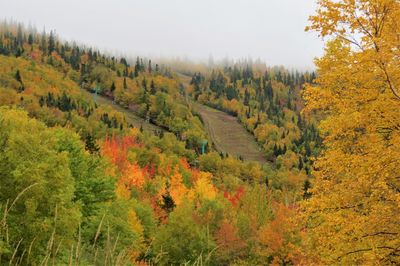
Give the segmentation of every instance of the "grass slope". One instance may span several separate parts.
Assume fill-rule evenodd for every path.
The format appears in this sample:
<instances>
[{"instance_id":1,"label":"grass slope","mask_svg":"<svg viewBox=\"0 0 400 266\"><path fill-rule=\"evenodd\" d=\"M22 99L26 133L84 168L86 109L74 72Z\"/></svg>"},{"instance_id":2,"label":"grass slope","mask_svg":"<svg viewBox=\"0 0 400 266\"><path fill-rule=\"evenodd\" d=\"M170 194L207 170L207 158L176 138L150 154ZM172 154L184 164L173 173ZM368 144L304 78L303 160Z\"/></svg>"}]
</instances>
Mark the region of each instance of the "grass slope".
<instances>
[{"instance_id":1,"label":"grass slope","mask_svg":"<svg viewBox=\"0 0 400 266\"><path fill-rule=\"evenodd\" d=\"M257 161L264 164L266 162L261 149L251 134L245 130L245 129L236 119L236 118L221 111L197 103L193 103L194 108L196 109L201 116L204 122L206 130L215 145L217 150L224 153L227 153L232 156L241 157L245 160L252 161Z\"/></svg>"},{"instance_id":2,"label":"grass slope","mask_svg":"<svg viewBox=\"0 0 400 266\"><path fill-rule=\"evenodd\" d=\"M261 148L257 143L255 139L236 119L236 118L223 112L201 104L191 101L186 96L186 99L201 116L207 133L214 144L216 149L220 152L227 153L232 156L237 157L241 156L244 160L251 161L256 161L262 164L266 162L266 161ZM180 73L177 74L182 84L185 87L190 85L191 77Z\"/></svg>"}]
</instances>

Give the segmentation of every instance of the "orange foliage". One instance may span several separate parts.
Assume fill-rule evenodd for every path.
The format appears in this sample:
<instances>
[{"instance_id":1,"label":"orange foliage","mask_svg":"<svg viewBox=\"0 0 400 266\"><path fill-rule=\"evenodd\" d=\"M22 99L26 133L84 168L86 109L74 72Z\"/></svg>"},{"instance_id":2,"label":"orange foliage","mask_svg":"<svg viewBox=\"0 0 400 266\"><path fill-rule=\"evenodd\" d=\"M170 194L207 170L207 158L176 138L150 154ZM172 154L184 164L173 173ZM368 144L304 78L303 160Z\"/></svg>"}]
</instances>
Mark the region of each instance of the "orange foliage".
<instances>
[{"instance_id":1,"label":"orange foliage","mask_svg":"<svg viewBox=\"0 0 400 266\"><path fill-rule=\"evenodd\" d=\"M127 167L125 168L119 181L120 182L122 183L129 189L133 187L142 187L142 184L143 186L145 180L144 179L145 175L143 170L136 164L134 164L128 163Z\"/></svg>"},{"instance_id":2,"label":"orange foliage","mask_svg":"<svg viewBox=\"0 0 400 266\"><path fill-rule=\"evenodd\" d=\"M263 247L261 252L273 257L272 265L293 264L298 264L302 258L297 242L301 242L293 219L295 212L294 207L288 207L280 203L276 203L275 206L274 219L269 223L268 223L261 228L259 236L259 242Z\"/></svg>"},{"instance_id":3,"label":"orange foliage","mask_svg":"<svg viewBox=\"0 0 400 266\"><path fill-rule=\"evenodd\" d=\"M119 173L119 177L117 187L117 193L120 197L125 198L129 198L130 193L128 192L134 187L141 188L145 182L145 177L150 175L153 171L148 169L142 169L135 163L131 163L127 158L129 148L134 147L138 145L134 136L125 136L121 138L117 138L113 135L111 138L107 137L103 144L102 151L103 156L107 157L111 162L117 169Z\"/></svg>"},{"instance_id":4,"label":"orange foliage","mask_svg":"<svg viewBox=\"0 0 400 266\"><path fill-rule=\"evenodd\" d=\"M238 256L242 250L242 254L246 245L245 241L244 241L238 237L238 228L233 225L230 222L226 221L222 223L222 224L216 234L216 241L219 248L218 251L222 257L228 259L233 256Z\"/></svg>"},{"instance_id":5,"label":"orange foliage","mask_svg":"<svg viewBox=\"0 0 400 266\"><path fill-rule=\"evenodd\" d=\"M110 137L107 137L103 144L102 151L103 156L107 157L113 164L117 166L120 171L123 171L127 167L129 163L127 159L127 153L129 148L137 146L136 139L134 136L125 136L121 138L117 138L114 136Z\"/></svg>"}]
</instances>

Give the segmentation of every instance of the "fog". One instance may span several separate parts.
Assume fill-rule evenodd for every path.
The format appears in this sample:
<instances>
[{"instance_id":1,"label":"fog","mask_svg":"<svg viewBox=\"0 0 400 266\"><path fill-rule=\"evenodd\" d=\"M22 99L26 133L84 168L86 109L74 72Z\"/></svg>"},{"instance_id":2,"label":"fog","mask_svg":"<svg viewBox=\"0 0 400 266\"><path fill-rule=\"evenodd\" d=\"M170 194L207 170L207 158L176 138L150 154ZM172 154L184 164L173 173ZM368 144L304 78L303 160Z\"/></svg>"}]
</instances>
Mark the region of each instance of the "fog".
<instances>
[{"instance_id":1,"label":"fog","mask_svg":"<svg viewBox=\"0 0 400 266\"><path fill-rule=\"evenodd\" d=\"M112 1L98 0L71 0L67 1L55 0L0 0L0 19L14 20L36 26L40 32L44 27L46 31L55 30L62 39L73 40L108 51L121 53L127 55L138 55L152 57L176 57L207 61L211 56L215 61L224 58L238 59L250 57L263 60L269 65L283 65L290 68L313 69L313 58L320 55L322 50L322 41L315 33L303 32L308 22L308 16L314 13L315 3L311 0L164 0L116 0Z\"/></svg>"}]
</instances>

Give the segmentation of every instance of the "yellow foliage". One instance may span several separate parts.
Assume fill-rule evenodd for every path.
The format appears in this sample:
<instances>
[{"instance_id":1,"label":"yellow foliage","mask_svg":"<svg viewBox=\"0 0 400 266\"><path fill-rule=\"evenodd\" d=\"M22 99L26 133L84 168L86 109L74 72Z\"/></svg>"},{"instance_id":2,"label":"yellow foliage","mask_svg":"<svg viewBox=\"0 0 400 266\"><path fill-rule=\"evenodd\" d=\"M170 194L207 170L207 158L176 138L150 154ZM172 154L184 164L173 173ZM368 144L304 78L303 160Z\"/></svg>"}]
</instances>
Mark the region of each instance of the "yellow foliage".
<instances>
[{"instance_id":1,"label":"yellow foliage","mask_svg":"<svg viewBox=\"0 0 400 266\"><path fill-rule=\"evenodd\" d=\"M134 210L130 210L128 213L128 222L130 226L132 231L139 236L143 236L143 232L144 230L142 225Z\"/></svg>"},{"instance_id":2,"label":"yellow foliage","mask_svg":"<svg viewBox=\"0 0 400 266\"><path fill-rule=\"evenodd\" d=\"M312 198L302 204L303 218L307 221L308 235L310 239L309 254L318 254L322 264L400 264L400 226L399 222L400 198L400 167L400 98L397 90L400 86L399 56L398 41L400 14L400 2L393 0L376 0L372 1L352 0L335 1L321 0L317 15L311 18L312 24L310 28L318 31L322 36L335 35L335 39L327 45L325 55L316 62L318 69L318 87L308 87L305 94L307 102L306 111L319 113L323 119L320 125L320 130L325 137L324 144L326 149L316 163L315 180Z\"/></svg>"},{"instance_id":3,"label":"yellow foliage","mask_svg":"<svg viewBox=\"0 0 400 266\"><path fill-rule=\"evenodd\" d=\"M201 199L213 200L216 196L216 188L212 185L211 180L212 175L209 173L204 172L200 172L199 177L195 184L195 188L194 189L197 196Z\"/></svg>"},{"instance_id":4,"label":"yellow foliage","mask_svg":"<svg viewBox=\"0 0 400 266\"><path fill-rule=\"evenodd\" d=\"M120 199L129 200L130 198L131 193L129 189L123 184L122 183L118 183L116 187L116 192L115 190L116 196Z\"/></svg>"},{"instance_id":5,"label":"yellow foliage","mask_svg":"<svg viewBox=\"0 0 400 266\"><path fill-rule=\"evenodd\" d=\"M170 195L173 199L176 206L178 206L186 199L191 199L193 194L183 183L183 179L181 174L177 171L175 171L175 173L171 176L170 180L170 184L169 191Z\"/></svg>"}]
</instances>

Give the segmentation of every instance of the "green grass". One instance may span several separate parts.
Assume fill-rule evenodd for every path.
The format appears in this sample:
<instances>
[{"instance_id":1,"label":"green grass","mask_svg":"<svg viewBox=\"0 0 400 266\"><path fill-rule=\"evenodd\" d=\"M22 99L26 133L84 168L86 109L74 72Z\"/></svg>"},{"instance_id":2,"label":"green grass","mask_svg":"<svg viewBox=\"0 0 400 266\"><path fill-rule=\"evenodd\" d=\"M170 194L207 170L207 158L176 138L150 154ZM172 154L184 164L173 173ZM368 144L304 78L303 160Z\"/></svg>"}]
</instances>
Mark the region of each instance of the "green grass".
<instances>
[{"instance_id":1,"label":"green grass","mask_svg":"<svg viewBox=\"0 0 400 266\"><path fill-rule=\"evenodd\" d=\"M235 157L241 157L245 160L252 161L257 161L264 164L266 161L263 155L262 148L257 143L253 136L236 120L236 118L221 111L197 103L193 103L193 107L196 109L203 119L206 130L218 151L228 154Z\"/></svg>"}]
</instances>

